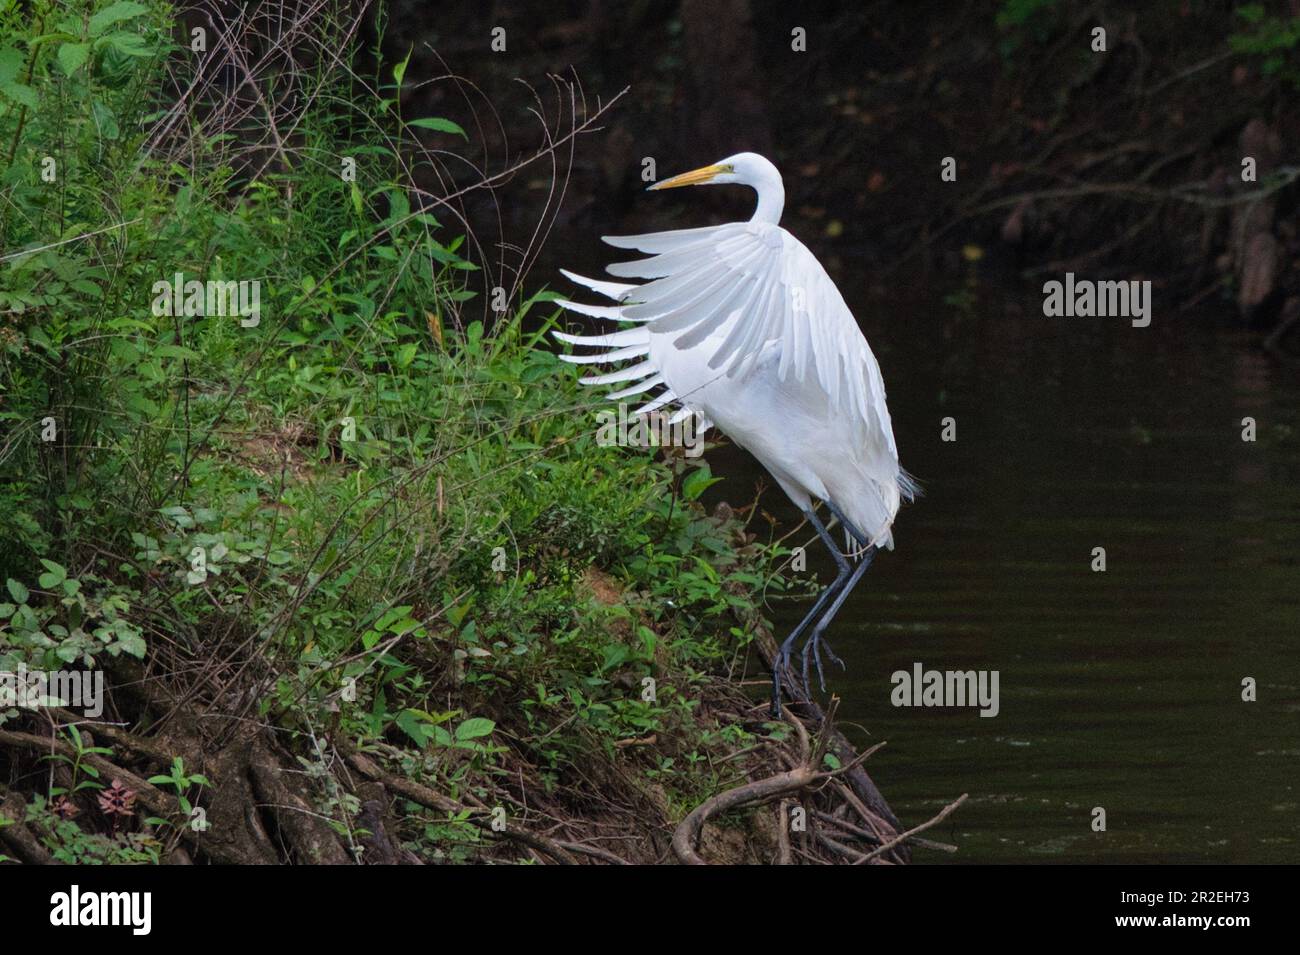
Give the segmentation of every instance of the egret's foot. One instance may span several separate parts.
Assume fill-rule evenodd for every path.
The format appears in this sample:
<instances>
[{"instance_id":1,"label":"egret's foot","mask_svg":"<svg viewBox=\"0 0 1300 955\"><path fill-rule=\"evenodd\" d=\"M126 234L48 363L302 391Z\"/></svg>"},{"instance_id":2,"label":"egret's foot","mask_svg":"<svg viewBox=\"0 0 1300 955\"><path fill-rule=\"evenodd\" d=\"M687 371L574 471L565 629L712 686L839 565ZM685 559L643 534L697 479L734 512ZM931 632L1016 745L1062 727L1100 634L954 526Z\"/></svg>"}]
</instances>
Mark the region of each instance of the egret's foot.
<instances>
[{"instance_id":1,"label":"egret's foot","mask_svg":"<svg viewBox=\"0 0 1300 955\"><path fill-rule=\"evenodd\" d=\"M781 718L781 699L782 677L788 670L793 678L794 673L790 666L790 659L794 641L798 633L792 635L781 646L773 665L773 689L771 711L774 718ZM801 692L805 698L809 696L807 679L805 666L804 686L800 688L796 677L794 688L796 693Z\"/></svg>"},{"instance_id":2,"label":"egret's foot","mask_svg":"<svg viewBox=\"0 0 1300 955\"><path fill-rule=\"evenodd\" d=\"M846 669L845 662L835 654L828 641L824 639L822 628L814 628L813 632L804 645L802 653L802 664L803 678L805 689L810 688L809 677L809 665L810 653L815 664L821 691L826 692L823 667L821 655L824 650L828 659L839 665L842 669Z\"/></svg>"}]
</instances>

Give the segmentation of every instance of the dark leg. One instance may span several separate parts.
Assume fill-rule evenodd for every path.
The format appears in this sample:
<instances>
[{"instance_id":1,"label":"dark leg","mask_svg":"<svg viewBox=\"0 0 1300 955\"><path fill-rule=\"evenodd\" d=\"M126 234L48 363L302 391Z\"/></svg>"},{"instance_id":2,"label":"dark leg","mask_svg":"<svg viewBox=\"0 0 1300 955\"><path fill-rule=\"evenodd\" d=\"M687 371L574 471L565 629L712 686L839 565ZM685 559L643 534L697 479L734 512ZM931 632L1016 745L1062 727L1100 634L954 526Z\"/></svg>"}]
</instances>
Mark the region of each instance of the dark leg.
<instances>
[{"instance_id":1,"label":"dark leg","mask_svg":"<svg viewBox=\"0 0 1300 955\"><path fill-rule=\"evenodd\" d=\"M835 580L821 593L808 613L782 643L773 667L774 673L772 708L774 715L779 716L781 711L780 700L782 674L789 661L791 650L795 641L821 613L838 590L849 579L851 571L850 565L821 521L811 509L804 512L835 559L838 570ZM808 691L805 665L804 693Z\"/></svg>"},{"instance_id":2,"label":"dark leg","mask_svg":"<svg viewBox=\"0 0 1300 955\"><path fill-rule=\"evenodd\" d=\"M847 581L838 592L830 606L815 626L803 649L803 660L804 682L808 684L809 650L813 651L821 690L825 691L823 670L821 660L821 649L825 649L829 657L843 667L843 662L834 654L829 645L823 638L824 633L852 590L871 564L876 548L872 547L865 553Z\"/></svg>"},{"instance_id":3,"label":"dark leg","mask_svg":"<svg viewBox=\"0 0 1300 955\"><path fill-rule=\"evenodd\" d=\"M870 565L877 549L869 546L864 535L854 527L829 500L827 506L855 541L866 548L852 574L836 594L834 600L818 622L803 649L803 677L805 688L809 687L809 664L810 652L814 659L821 689L825 691L821 652L824 647L829 658L844 668L843 661L835 655L828 642L823 639L824 633L852 590Z\"/></svg>"}]
</instances>

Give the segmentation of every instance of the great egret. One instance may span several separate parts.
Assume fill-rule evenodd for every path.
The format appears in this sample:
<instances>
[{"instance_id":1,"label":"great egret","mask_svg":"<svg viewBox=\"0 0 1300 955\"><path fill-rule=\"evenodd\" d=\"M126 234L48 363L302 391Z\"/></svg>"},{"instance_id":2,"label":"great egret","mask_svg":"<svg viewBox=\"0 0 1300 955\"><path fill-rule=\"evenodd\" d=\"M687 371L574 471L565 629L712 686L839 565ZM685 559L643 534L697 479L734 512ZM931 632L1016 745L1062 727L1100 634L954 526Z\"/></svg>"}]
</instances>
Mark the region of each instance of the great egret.
<instances>
[{"instance_id":1,"label":"great egret","mask_svg":"<svg viewBox=\"0 0 1300 955\"><path fill-rule=\"evenodd\" d=\"M674 425L695 414L700 429L716 426L759 460L806 516L835 559L838 574L783 643L774 666L773 709L779 714L781 678L796 639L816 620L803 649L803 690L807 693L810 648L824 691L821 651L843 666L822 636L879 547L893 548L891 526L903 498L912 499L917 486L900 466L879 365L833 281L808 249L778 224L784 205L784 186L776 166L758 154L746 152L654 184L651 190L710 184L741 184L757 191L757 207L750 221L641 235L603 238L611 246L649 253L651 257L607 266L613 276L650 280L640 285L598 281L561 270L569 279L617 302L612 307L558 301L563 308L588 316L630 323L633 327L609 334L586 336L554 333L563 342L611 349L597 354L559 356L570 363L589 364L637 360L617 370L580 379L589 385L636 381L608 396L615 401L662 386L666 389L634 412L645 415L675 403L682 407L668 422ZM814 510L813 498L823 501L851 538L852 566Z\"/></svg>"}]
</instances>

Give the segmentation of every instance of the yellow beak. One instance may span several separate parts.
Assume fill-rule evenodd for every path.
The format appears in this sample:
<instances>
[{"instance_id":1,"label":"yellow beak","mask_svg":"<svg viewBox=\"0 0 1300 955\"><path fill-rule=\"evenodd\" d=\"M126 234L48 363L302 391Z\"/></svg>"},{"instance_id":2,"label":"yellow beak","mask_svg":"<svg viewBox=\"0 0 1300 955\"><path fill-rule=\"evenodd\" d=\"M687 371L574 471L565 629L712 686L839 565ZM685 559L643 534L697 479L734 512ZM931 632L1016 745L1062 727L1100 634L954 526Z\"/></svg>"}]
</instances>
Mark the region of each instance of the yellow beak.
<instances>
[{"instance_id":1,"label":"yellow beak","mask_svg":"<svg viewBox=\"0 0 1300 955\"><path fill-rule=\"evenodd\" d=\"M727 166L720 164L715 164L693 170L656 183L647 188L651 191L707 183L716 176L729 171Z\"/></svg>"}]
</instances>

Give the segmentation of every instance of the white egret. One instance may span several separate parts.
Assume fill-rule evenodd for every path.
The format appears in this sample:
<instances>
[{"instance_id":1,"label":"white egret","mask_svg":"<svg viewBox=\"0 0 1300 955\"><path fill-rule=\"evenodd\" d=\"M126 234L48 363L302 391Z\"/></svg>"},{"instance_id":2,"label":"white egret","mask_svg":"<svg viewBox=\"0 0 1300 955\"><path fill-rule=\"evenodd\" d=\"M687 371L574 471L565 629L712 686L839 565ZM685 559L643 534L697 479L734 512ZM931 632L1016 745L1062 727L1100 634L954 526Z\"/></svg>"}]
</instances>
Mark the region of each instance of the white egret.
<instances>
[{"instance_id":1,"label":"white egret","mask_svg":"<svg viewBox=\"0 0 1300 955\"><path fill-rule=\"evenodd\" d=\"M774 668L773 707L779 713L781 680L796 638L813 624L803 648L803 689L807 693L810 648L824 689L821 650L843 667L822 636L879 547L893 548L891 528L902 498L912 499L917 487L899 464L880 367L838 289L811 252L779 224L784 202L783 180L773 164L756 153L739 153L719 162L654 184L650 190L709 184L743 184L757 191L757 208L748 222L603 239L614 247L649 253L651 257L607 266L613 276L649 280L639 285L600 281L564 272L568 278L618 303L608 307L560 301L570 311L631 324L626 330L591 336L554 333L562 342L610 349L596 354L560 356L566 361L583 364L631 361L617 370L581 379L584 384L635 382L607 396L615 401L663 386L664 390L635 412L643 415L671 405L680 406L670 425L694 415L701 430L714 425L763 464L813 526L835 559L839 574L781 646ZM849 552L859 563L853 568L814 510L813 498L823 501L851 538Z\"/></svg>"}]
</instances>

